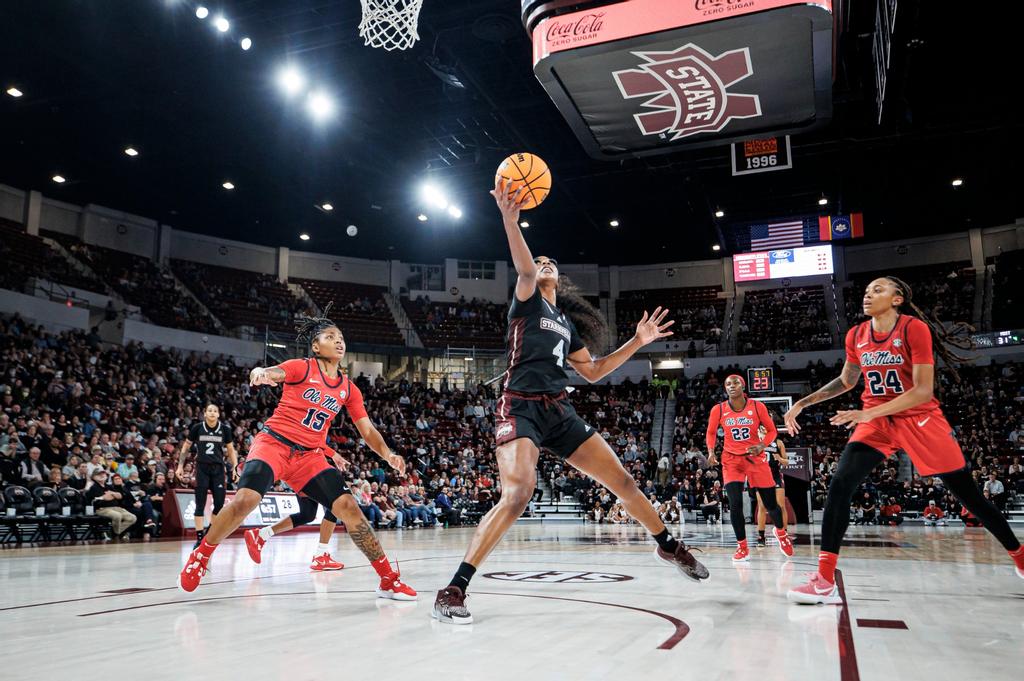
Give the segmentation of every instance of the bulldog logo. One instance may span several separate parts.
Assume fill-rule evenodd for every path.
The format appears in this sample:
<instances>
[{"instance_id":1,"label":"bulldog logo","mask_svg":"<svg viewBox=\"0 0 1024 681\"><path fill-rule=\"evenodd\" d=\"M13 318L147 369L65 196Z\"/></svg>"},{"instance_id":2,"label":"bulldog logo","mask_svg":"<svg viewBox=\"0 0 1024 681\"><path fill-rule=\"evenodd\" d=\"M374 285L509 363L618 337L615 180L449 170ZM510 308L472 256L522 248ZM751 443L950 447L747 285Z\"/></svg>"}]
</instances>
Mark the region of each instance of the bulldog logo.
<instances>
[{"instance_id":1,"label":"bulldog logo","mask_svg":"<svg viewBox=\"0 0 1024 681\"><path fill-rule=\"evenodd\" d=\"M696 134L721 131L733 118L750 118L762 115L758 95L729 93L727 88L753 74L748 47L732 50L715 57L691 43L672 51L638 52L632 53L645 61L639 67L612 72L623 98L649 97L641 106L648 109L633 115L643 135L659 135L675 140Z\"/></svg>"}]
</instances>

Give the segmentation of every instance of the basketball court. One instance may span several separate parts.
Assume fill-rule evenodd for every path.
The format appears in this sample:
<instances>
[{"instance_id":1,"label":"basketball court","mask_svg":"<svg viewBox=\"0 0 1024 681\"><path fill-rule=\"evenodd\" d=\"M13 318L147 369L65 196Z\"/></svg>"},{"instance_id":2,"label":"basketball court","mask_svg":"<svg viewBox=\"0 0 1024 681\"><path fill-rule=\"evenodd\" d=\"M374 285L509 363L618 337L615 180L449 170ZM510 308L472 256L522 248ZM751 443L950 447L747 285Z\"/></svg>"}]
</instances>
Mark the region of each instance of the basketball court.
<instances>
[{"instance_id":1,"label":"basketball court","mask_svg":"<svg viewBox=\"0 0 1024 681\"><path fill-rule=\"evenodd\" d=\"M196 678L217 670L235 677L291 680L424 674L430 668L456 679L622 679L664 674L683 679L810 678L823 680L965 679L984 669L989 678L1014 678L1024 649L1024 624L1018 616L1024 591L1000 547L983 530L954 528L851 528L841 567L847 606L800 606L787 603L784 592L816 568L806 526L797 528L797 557L787 562L773 545L757 550L747 565L733 566L731 527L687 524L678 532L699 548L712 574L707 583L691 583L652 559L652 543L638 526L517 524L476 578L469 598L476 623L460 627L437 624L429 615L434 590L445 585L474 528L385 532L380 535L386 552L400 561L404 578L420 592L419 602L405 603L374 599L375 575L345 535L335 535L336 556L348 565L338 573L310 573L307 558L317 540L310 532L273 538L259 567L250 561L240 538L227 541L214 558L210 575L193 595L179 592L173 582L192 542L28 548L5 552L0 565L0 634L8 651L7 665L21 679L44 673L69 678L124 653L126 664L142 663L148 679ZM132 651L111 649L104 641L131 640ZM40 656L40 650L64 650L67 654Z\"/></svg>"}]
</instances>

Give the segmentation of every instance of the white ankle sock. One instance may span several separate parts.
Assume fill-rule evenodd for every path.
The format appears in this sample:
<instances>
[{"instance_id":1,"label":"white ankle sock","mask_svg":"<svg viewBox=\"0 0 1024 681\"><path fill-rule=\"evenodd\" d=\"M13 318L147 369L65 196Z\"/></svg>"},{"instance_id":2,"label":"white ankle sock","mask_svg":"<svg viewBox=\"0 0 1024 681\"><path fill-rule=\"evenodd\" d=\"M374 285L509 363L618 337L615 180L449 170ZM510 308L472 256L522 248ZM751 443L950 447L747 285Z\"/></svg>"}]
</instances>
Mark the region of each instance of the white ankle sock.
<instances>
[{"instance_id":1,"label":"white ankle sock","mask_svg":"<svg viewBox=\"0 0 1024 681\"><path fill-rule=\"evenodd\" d=\"M316 551L315 556L320 556L324 554L329 554L330 552L328 544L319 544Z\"/></svg>"},{"instance_id":2,"label":"white ankle sock","mask_svg":"<svg viewBox=\"0 0 1024 681\"><path fill-rule=\"evenodd\" d=\"M261 528L259 532L259 536L265 541L272 537L275 534L272 526L266 526Z\"/></svg>"}]
</instances>

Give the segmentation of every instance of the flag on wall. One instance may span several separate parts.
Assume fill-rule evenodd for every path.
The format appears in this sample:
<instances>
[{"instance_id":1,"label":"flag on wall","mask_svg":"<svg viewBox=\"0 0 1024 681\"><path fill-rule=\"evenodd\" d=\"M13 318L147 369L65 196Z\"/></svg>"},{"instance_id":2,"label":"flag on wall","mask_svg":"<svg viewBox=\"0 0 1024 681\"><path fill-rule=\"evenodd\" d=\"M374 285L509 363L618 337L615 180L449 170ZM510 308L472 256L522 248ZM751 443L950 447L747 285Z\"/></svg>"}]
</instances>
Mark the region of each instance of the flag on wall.
<instances>
[{"instance_id":1,"label":"flag on wall","mask_svg":"<svg viewBox=\"0 0 1024 681\"><path fill-rule=\"evenodd\" d=\"M804 246L806 242L814 240L815 234L806 234L804 219L775 223L750 225L750 247L753 252Z\"/></svg>"},{"instance_id":2,"label":"flag on wall","mask_svg":"<svg viewBox=\"0 0 1024 681\"><path fill-rule=\"evenodd\" d=\"M831 216L819 216L819 231L818 238L822 241L828 241L864 237L863 216L860 212L847 215Z\"/></svg>"}]
</instances>

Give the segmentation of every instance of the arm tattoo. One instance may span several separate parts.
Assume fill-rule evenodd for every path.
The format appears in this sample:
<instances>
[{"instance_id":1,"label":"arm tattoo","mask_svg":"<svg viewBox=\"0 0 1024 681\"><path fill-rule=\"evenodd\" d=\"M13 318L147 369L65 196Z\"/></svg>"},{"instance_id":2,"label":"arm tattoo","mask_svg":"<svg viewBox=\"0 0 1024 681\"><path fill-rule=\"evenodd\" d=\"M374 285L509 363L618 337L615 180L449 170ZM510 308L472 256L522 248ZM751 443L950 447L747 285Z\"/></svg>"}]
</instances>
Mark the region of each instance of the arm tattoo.
<instances>
[{"instance_id":1,"label":"arm tattoo","mask_svg":"<svg viewBox=\"0 0 1024 681\"><path fill-rule=\"evenodd\" d=\"M364 518L355 527L350 529L349 533L353 541L357 547L371 562L376 561L383 557L385 554L370 526Z\"/></svg>"},{"instance_id":2,"label":"arm tattoo","mask_svg":"<svg viewBox=\"0 0 1024 681\"><path fill-rule=\"evenodd\" d=\"M848 391L855 386L858 378L859 368L855 365L848 362L844 365L841 376L834 379L818 390L806 396L799 401L803 406L807 406L831 399Z\"/></svg>"}]
</instances>

